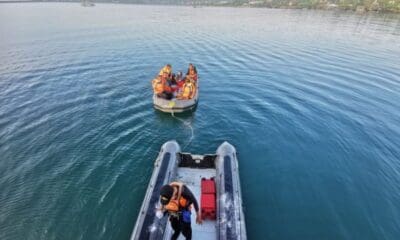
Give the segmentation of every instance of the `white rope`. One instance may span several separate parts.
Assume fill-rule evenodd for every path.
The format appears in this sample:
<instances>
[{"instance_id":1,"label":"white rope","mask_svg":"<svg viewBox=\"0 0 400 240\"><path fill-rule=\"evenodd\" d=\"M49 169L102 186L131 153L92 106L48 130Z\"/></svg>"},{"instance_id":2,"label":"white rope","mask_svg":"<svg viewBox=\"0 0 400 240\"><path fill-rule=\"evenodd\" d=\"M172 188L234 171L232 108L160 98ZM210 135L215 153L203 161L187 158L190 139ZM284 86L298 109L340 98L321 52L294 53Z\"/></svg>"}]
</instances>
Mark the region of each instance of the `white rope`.
<instances>
[{"instance_id":1,"label":"white rope","mask_svg":"<svg viewBox=\"0 0 400 240\"><path fill-rule=\"evenodd\" d=\"M192 126L191 125L191 121L188 122L182 119L175 116L173 110L171 113L172 117L173 117L183 123L186 127L190 128L191 132L191 135L189 139L185 145L183 146L182 150L184 150L192 141L194 137L194 130Z\"/></svg>"}]
</instances>

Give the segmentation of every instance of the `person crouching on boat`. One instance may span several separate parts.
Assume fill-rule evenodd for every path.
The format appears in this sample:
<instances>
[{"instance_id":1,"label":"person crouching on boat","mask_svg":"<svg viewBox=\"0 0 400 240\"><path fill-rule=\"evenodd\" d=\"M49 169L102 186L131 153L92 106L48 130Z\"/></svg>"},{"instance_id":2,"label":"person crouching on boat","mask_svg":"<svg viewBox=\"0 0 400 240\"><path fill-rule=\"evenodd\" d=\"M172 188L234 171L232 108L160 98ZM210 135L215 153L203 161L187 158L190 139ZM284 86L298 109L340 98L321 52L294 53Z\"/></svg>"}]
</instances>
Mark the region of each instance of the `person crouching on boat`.
<instances>
[{"instance_id":1,"label":"person crouching on boat","mask_svg":"<svg viewBox=\"0 0 400 240\"><path fill-rule=\"evenodd\" d=\"M196 90L196 86L193 82L193 80L191 80L188 78L187 77L180 93L177 97L179 99L186 100L191 99L194 97Z\"/></svg>"},{"instance_id":2,"label":"person crouching on boat","mask_svg":"<svg viewBox=\"0 0 400 240\"><path fill-rule=\"evenodd\" d=\"M191 207L192 203L196 212L196 223L200 224L202 223L201 214L199 210L199 206L197 201L193 194L187 186L180 182L171 182L170 184L162 186L160 193L160 201L162 205L162 210L167 211L170 217L171 226L174 231L171 240L179 239L178 238L181 232L185 237L188 240L192 239L191 216Z\"/></svg>"},{"instance_id":3,"label":"person crouching on boat","mask_svg":"<svg viewBox=\"0 0 400 240\"><path fill-rule=\"evenodd\" d=\"M171 88L168 84L168 75L169 75L168 71L165 71L161 76L157 76L154 80L153 78L152 84L153 90L156 95L161 98L168 99L168 100L173 98L173 94Z\"/></svg>"}]
</instances>

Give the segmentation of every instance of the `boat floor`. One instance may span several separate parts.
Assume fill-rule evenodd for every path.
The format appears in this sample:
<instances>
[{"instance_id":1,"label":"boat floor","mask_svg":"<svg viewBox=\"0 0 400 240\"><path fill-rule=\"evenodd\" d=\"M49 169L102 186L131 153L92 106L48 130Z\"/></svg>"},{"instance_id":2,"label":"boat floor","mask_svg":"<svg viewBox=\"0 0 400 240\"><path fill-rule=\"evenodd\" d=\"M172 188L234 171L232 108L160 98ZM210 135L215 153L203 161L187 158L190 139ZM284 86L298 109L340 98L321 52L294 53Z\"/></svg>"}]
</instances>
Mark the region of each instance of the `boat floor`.
<instances>
[{"instance_id":1,"label":"boat floor","mask_svg":"<svg viewBox=\"0 0 400 240\"><path fill-rule=\"evenodd\" d=\"M177 173L177 180L182 182L186 184L192 192L196 198L198 202L200 209L201 205L201 178L210 178L216 176L216 170L211 168L205 169L188 168L184 167L179 167ZM196 213L193 207L191 216L192 236L193 240L199 239L203 240L204 239L210 240L217 239L216 221L207 219L208 220L203 220L203 225L196 224ZM166 231L167 234L164 234L164 239L169 240L171 235L173 231L170 225L171 224L167 224ZM185 239L181 233L178 239L181 240Z\"/></svg>"}]
</instances>

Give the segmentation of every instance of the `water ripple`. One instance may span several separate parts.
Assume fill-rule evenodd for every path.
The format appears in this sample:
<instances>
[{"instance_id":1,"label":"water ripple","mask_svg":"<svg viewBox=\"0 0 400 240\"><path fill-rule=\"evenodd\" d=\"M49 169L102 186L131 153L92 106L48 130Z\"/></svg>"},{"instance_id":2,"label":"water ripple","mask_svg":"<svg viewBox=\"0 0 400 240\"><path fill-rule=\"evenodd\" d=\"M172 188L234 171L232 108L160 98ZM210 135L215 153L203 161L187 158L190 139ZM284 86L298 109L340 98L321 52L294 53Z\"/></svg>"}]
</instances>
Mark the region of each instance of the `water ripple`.
<instances>
[{"instance_id":1,"label":"water ripple","mask_svg":"<svg viewBox=\"0 0 400 240\"><path fill-rule=\"evenodd\" d=\"M6 32L0 42L0 164L0 203L0 239L128 239L133 226L160 146L167 140L176 139L187 152L212 153L221 141L229 140L238 148L249 238L290 239L296 238L353 239L393 239L399 235L400 165L400 111L399 20L396 16L375 14L357 15L341 12L232 8L206 8L97 4L95 8L82 8L75 4L27 3L23 5L3 4L0 14L7 23L0 31ZM171 63L175 71L185 71L189 62L196 63L201 81L201 98L196 112L173 117L154 110L152 106L150 82L164 64ZM298 227L287 230L287 224Z\"/></svg>"}]
</instances>

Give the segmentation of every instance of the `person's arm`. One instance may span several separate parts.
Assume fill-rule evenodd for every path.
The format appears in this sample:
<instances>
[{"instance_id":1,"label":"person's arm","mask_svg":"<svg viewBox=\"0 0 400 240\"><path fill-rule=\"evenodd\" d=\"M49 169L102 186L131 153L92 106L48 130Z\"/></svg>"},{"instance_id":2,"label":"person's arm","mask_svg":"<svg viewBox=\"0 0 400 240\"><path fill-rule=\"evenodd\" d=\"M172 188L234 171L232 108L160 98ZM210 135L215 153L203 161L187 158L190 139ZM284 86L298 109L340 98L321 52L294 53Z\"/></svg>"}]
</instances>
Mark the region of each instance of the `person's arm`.
<instances>
[{"instance_id":1,"label":"person's arm","mask_svg":"<svg viewBox=\"0 0 400 240\"><path fill-rule=\"evenodd\" d=\"M184 185L183 193L182 193L185 198L193 204L196 212L196 223L200 224L202 223L201 212L199 208L198 202L197 201L193 194L190 190L190 189L185 186Z\"/></svg>"},{"instance_id":2,"label":"person's arm","mask_svg":"<svg viewBox=\"0 0 400 240\"><path fill-rule=\"evenodd\" d=\"M181 182L171 182L170 185L173 186L178 187L178 191L177 200L179 200L182 194L183 187L183 183Z\"/></svg>"},{"instance_id":3,"label":"person's arm","mask_svg":"<svg viewBox=\"0 0 400 240\"><path fill-rule=\"evenodd\" d=\"M156 206L155 213L156 217L160 219L167 214L167 212L165 208L161 203L157 208Z\"/></svg>"}]
</instances>

